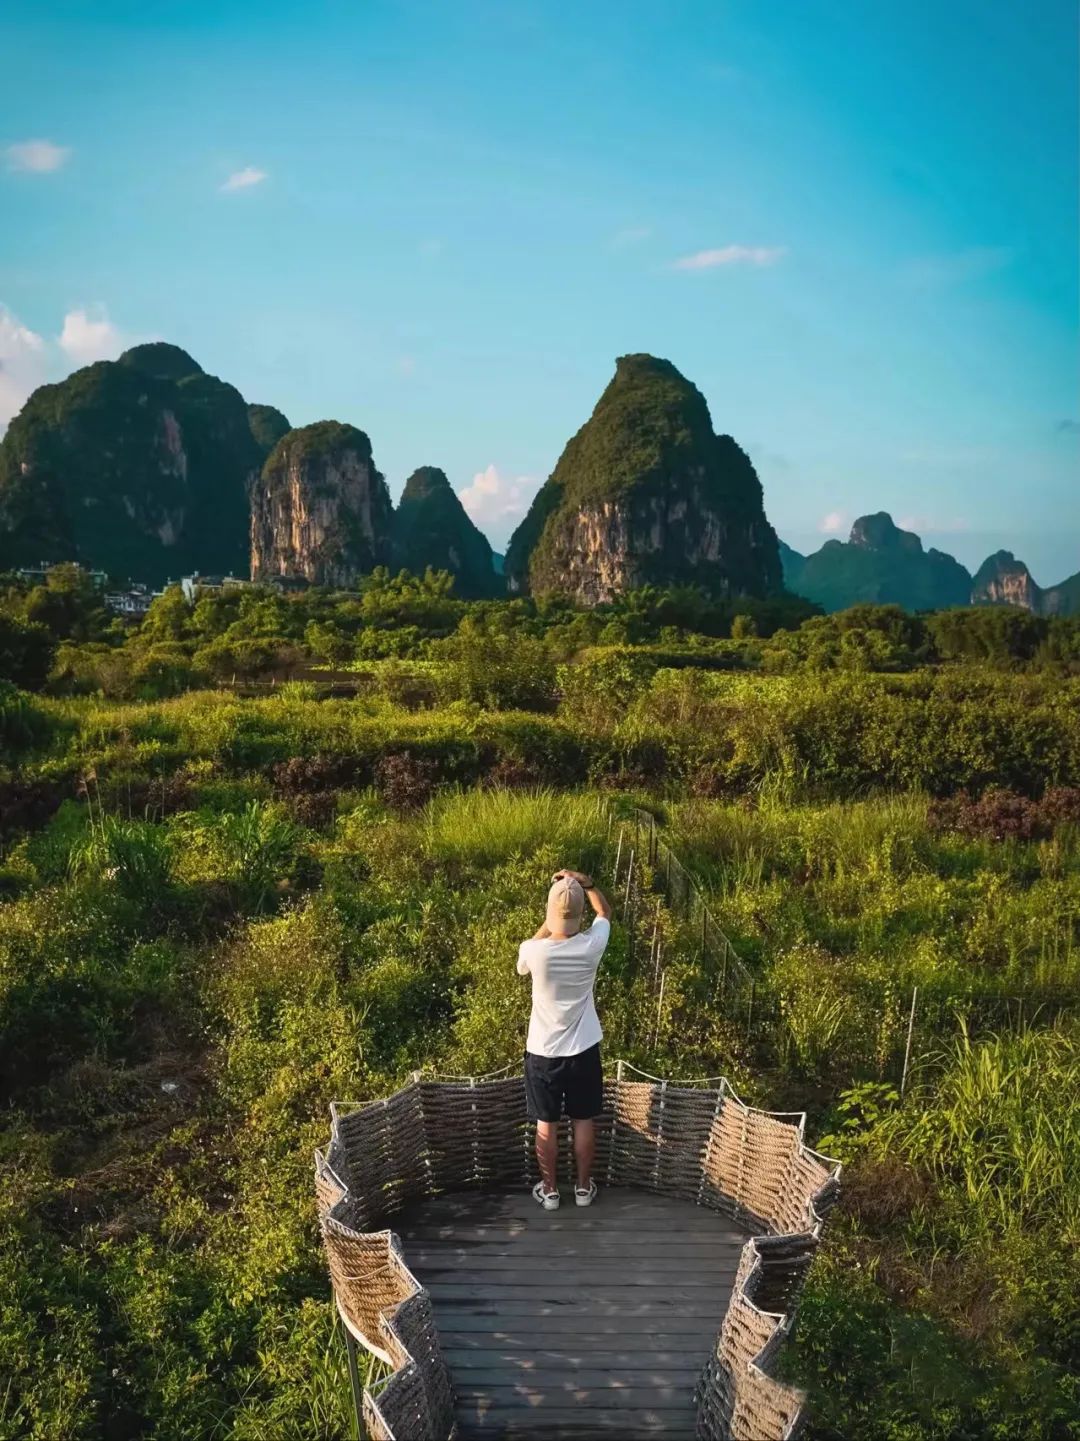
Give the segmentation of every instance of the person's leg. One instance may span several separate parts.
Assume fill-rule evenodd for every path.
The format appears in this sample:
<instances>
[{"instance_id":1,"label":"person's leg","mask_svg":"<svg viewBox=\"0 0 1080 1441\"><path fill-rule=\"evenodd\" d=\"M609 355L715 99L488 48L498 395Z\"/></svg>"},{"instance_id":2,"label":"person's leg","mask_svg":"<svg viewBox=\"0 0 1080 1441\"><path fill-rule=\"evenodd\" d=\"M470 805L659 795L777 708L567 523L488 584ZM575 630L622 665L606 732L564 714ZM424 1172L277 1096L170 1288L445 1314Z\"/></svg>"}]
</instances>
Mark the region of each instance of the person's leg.
<instances>
[{"instance_id":1,"label":"person's leg","mask_svg":"<svg viewBox=\"0 0 1080 1441\"><path fill-rule=\"evenodd\" d=\"M595 1119L603 1110L603 1078L599 1044L572 1058L572 1070L567 1080L566 1109L573 1123L573 1140L577 1177L576 1202L580 1205L589 1205L596 1194L593 1176L596 1141Z\"/></svg>"},{"instance_id":2,"label":"person's leg","mask_svg":"<svg viewBox=\"0 0 1080 1441\"><path fill-rule=\"evenodd\" d=\"M558 1148L558 1122L538 1120L536 1128L536 1154L545 1192L549 1194L557 1190Z\"/></svg>"},{"instance_id":3,"label":"person's leg","mask_svg":"<svg viewBox=\"0 0 1080 1441\"><path fill-rule=\"evenodd\" d=\"M573 1121L573 1143L578 1187L586 1191L590 1190L595 1153L595 1122L591 1119L585 1120L579 1119Z\"/></svg>"},{"instance_id":4,"label":"person's leg","mask_svg":"<svg viewBox=\"0 0 1080 1441\"><path fill-rule=\"evenodd\" d=\"M556 1067L550 1058L541 1057L525 1052L525 1083L527 1111L530 1120L536 1123L535 1147L541 1178L540 1186L533 1190L534 1198L543 1204L546 1209L556 1209L559 1203L557 1181L558 1143L558 1124L562 1106L562 1093Z\"/></svg>"}]
</instances>

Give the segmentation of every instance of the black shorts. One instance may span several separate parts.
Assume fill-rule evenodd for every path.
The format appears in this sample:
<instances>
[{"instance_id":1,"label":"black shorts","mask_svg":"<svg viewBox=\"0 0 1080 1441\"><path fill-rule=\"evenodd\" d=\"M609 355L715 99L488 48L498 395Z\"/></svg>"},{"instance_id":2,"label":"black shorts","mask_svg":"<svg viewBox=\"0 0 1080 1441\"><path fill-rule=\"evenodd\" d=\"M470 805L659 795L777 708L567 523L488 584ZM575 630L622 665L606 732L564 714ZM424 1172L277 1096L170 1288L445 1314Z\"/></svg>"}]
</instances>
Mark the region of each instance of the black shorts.
<instances>
[{"instance_id":1,"label":"black shorts","mask_svg":"<svg viewBox=\"0 0 1080 1441\"><path fill-rule=\"evenodd\" d=\"M531 1120L559 1121L565 1103L565 1113L570 1119L583 1120L594 1119L603 1109L603 1078L599 1042L583 1052L566 1057L546 1057L526 1051L524 1066L526 1096L528 1115Z\"/></svg>"}]
</instances>

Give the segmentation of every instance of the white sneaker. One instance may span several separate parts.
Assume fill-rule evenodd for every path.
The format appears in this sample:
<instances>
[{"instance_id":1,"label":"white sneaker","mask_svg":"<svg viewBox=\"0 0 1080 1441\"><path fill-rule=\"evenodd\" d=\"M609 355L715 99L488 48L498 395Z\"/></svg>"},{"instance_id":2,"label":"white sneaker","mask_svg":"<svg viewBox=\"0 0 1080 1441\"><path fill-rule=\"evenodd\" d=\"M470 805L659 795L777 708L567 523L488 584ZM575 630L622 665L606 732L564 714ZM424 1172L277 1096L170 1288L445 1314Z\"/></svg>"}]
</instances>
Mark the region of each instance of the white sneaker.
<instances>
[{"instance_id":1,"label":"white sneaker","mask_svg":"<svg viewBox=\"0 0 1080 1441\"><path fill-rule=\"evenodd\" d=\"M579 1186L575 1186L575 1201L577 1206L582 1207L590 1206L596 1198L597 1194L597 1187L595 1181L591 1180L588 1189Z\"/></svg>"},{"instance_id":2,"label":"white sneaker","mask_svg":"<svg viewBox=\"0 0 1080 1441\"><path fill-rule=\"evenodd\" d=\"M542 1180L533 1187L532 1193L533 1199L547 1211L553 1211L558 1209L560 1205L560 1195L558 1191L546 1192Z\"/></svg>"}]
</instances>

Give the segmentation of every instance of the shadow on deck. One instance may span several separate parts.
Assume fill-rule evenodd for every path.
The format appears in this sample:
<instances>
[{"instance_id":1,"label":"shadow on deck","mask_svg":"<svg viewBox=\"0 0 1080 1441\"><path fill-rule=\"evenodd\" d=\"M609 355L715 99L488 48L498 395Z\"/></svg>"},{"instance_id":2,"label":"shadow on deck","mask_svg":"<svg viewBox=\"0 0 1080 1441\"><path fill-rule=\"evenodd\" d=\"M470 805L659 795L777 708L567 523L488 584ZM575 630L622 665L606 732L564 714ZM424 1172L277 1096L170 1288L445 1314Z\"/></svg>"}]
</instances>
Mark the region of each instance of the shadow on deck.
<instances>
[{"instance_id":1,"label":"shadow on deck","mask_svg":"<svg viewBox=\"0 0 1080 1441\"><path fill-rule=\"evenodd\" d=\"M771 1115L745 1107L723 1082L698 1086L634 1079L622 1064L607 1085L597 1147L598 1203L578 1210L567 1186L561 1211L544 1213L528 1195L535 1174L521 1078L462 1083L418 1080L386 1100L354 1108L334 1107L331 1145L315 1159L323 1237L338 1307L350 1337L378 1358L362 1399L363 1423L376 1441L445 1441L449 1437L696 1437L708 1441L785 1441L801 1424L802 1396L772 1375L774 1354L789 1330L801 1285L837 1188L838 1166L805 1147L802 1116Z\"/></svg>"}]
</instances>

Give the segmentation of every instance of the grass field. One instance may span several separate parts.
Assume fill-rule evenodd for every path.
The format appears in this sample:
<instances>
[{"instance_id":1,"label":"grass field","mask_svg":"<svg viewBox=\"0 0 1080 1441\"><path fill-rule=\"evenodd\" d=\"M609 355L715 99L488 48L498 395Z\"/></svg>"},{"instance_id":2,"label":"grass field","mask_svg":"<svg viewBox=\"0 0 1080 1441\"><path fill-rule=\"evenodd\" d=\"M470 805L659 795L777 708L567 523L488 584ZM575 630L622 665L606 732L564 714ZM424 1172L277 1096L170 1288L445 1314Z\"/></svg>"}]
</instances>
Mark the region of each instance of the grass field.
<instances>
[{"instance_id":1,"label":"grass field","mask_svg":"<svg viewBox=\"0 0 1080 1441\"><path fill-rule=\"evenodd\" d=\"M513 964L518 941L535 930L546 879L562 863L611 874L630 801L650 806L755 984L752 1013L735 1007L703 955L696 922L663 903L639 854L630 914L620 913L598 991L609 1052L673 1077L722 1072L754 1103L810 1108L810 1137L846 1160L845 1198L808 1285L787 1366L812 1393L810 1436L831 1441L1080 1437L1080 1129L1077 1125L1080 847L1071 778L1075 702L1033 678L866 680L711 676L659 671L618 710L595 715L582 695L551 714L494 710L467 701L418 710L380 696L318 701L302 686L250 701L208 691L150 703L7 696L3 710L5 829L0 876L0 1439L46 1441L211 1438L342 1441L349 1435L348 1384L318 1247L311 1190L311 1150L325 1138L329 1101L382 1095L418 1066L480 1074L519 1056L528 1000ZM959 756L986 781L1037 780L1015 796L959 807L922 789ZM912 1060L902 1101L898 1086L916 988ZM937 728L915 745L930 706Z\"/></svg>"}]
</instances>

